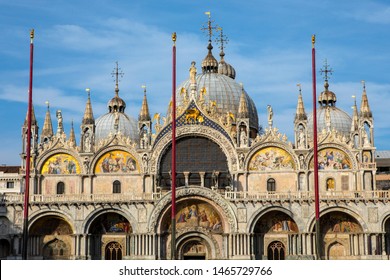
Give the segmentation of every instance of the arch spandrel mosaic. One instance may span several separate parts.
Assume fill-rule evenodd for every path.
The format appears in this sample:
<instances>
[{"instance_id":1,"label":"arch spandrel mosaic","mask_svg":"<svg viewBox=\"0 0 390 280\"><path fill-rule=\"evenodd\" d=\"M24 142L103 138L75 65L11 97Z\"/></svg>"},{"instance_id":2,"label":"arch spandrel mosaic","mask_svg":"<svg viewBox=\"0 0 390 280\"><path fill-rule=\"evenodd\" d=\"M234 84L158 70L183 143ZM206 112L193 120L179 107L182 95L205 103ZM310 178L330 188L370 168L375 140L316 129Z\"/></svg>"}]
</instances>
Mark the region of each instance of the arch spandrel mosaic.
<instances>
[{"instance_id":1,"label":"arch spandrel mosaic","mask_svg":"<svg viewBox=\"0 0 390 280\"><path fill-rule=\"evenodd\" d=\"M214 233L223 233L223 224L221 216L215 208L209 204L201 201L193 200L189 201L185 201L178 204L175 218L176 220L176 226L177 230L189 228L203 228L210 231ZM169 214L165 219L165 223L163 223L163 230L169 231L171 222Z\"/></svg>"},{"instance_id":2,"label":"arch spandrel mosaic","mask_svg":"<svg viewBox=\"0 0 390 280\"><path fill-rule=\"evenodd\" d=\"M104 173L133 173L139 171L139 166L134 156L127 152L120 150L113 150L106 153L100 157L96 164L95 169L95 174Z\"/></svg>"},{"instance_id":3,"label":"arch spandrel mosaic","mask_svg":"<svg viewBox=\"0 0 390 280\"><path fill-rule=\"evenodd\" d=\"M362 228L360 224L352 217L344 213L330 213L321 218L321 227L322 227L321 231L324 233L351 233L362 232Z\"/></svg>"},{"instance_id":4,"label":"arch spandrel mosaic","mask_svg":"<svg viewBox=\"0 0 390 280\"><path fill-rule=\"evenodd\" d=\"M295 164L291 156L288 152L283 149L276 147L268 147L260 150L253 155L249 164L249 171L261 171L282 170L295 170Z\"/></svg>"},{"instance_id":5,"label":"arch spandrel mosaic","mask_svg":"<svg viewBox=\"0 0 390 280\"><path fill-rule=\"evenodd\" d=\"M273 211L272 211L258 221L255 228L255 232L260 233L279 233L294 232L298 232L298 227L294 220L286 214L281 212Z\"/></svg>"},{"instance_id":6,"label":"arch spandrel mosaic","mask_svg":"<svg viewBox=\"0 0 390 280\"><path fill-rule=\"evenodd\" d=\"M318 169L321 170L332 170L351 169L352 167L352 163L348 155L344 152L338 149L332 148L325 148L327 149L320 150L318 153ZM313 159L312 159L310 163L310 168L312 169L314 168Z\"/></svg>"},{"instance_id":7,"label":"arch spandrel mosaic","mask_svg":"<svg viewBox=\"0 0 390 280\"><path fill-rule=\"evenodd\" d=\"M80 166L77 160L71 155L63 153L59 153L52 156L46 160L42 168L41 173L42 174L58 174L62 175L67 174L80 174Z\"/></svg>"}]
</instances>

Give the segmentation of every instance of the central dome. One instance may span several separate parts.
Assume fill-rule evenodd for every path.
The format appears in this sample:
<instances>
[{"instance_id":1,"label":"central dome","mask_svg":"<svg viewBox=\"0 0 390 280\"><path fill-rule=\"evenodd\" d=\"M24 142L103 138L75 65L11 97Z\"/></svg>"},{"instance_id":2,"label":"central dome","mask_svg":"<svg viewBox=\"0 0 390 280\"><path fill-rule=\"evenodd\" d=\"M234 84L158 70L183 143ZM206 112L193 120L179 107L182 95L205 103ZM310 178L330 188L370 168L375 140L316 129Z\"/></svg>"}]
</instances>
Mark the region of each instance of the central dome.
<instances>
[{"instance_id":1,"label":"central dome","mask_svg":"<svg viewBox=\"0 0 390 280\"><path fill-rule=\"evenodd\" d=\"M249 121L249 126L257 131L259 127L257 110L253 101L245 91L240 84L236 83L235 80L223 74L208 72L196 76L197 94L198 96L203 87L206 89L206 94L204 97L205 103L210 103L210 101L216 101L216 112L220 115L225 115L229 112L233 113L237 119L241 93L244 91L245 97L248 105ZM177 105L182 105L184 102L181 91L184 87L189 94L191 91L191 81L189 78L179 86L176 92Z\"/></svg>"}]
</instances>

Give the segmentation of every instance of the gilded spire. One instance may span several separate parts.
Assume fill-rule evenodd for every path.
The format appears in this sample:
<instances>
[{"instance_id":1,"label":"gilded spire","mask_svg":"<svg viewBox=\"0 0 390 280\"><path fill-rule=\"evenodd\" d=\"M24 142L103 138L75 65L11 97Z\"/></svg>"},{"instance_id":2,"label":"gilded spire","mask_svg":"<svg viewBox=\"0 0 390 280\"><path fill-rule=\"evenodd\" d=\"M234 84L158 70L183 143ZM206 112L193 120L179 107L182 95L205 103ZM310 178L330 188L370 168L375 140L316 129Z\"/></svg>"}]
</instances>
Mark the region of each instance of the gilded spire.
<instances>
[{"instance_id":1,"label":"gilded spire","mask_svg":"<svg viewBox=\"0 0 390 280\"><path fill-rule=\"evenodd\" d=\"M353 111L352 120L351 128L351 132L357 131L358 129L358 113L356 101L356 96L352 96L354 99L354 105L352 107Z\"/></svg>"},{"instance_id":2,"label":"gilded spire","mask_svg":"<svg viewBox=\"0 0 390 280\"><path fill-rule=\"evenodd\" d=\"M361 104L360 109L360 116L362 117L366 117L370 118L372 117L372 113L370 109L367 96L366 91L365 81L362 81L363 89Z\"/></svg>"},{"instance_id":3,"label":"gilded spire","mask_svg":"<svg viewBox=\"0 0 390 280\"><path fill-rule=\"evenodd\" d=\"M45 119L41 135L41 141L42 143L44 139L48 139L52 137L53 135L53 129L50 112L49 102L47 101L46 100L47 109L45 117Z\"/></svg>"},{"instance_id":4,"label":"gilded spire","mask_svg":"<svg viewBox=\"0 0 390 280\"><path fill-rule=\"evenodd\" d=\"M142 87L144 90L144 95L142 104L139 116L139 121L150 121L151 119L149 111L147 99L146 94L146 87L144 84Z\"/></svg>"},{"instance_id":5,"label":"gilded spire","mask_svg":"<svg viewBox=\"0 0 390 280\"><path fill-rule=\"evenodd\" d=\"M307 116L305 111L304 106L301 90L301 84L297 84L297 85L299 89L298 101L296 110L295 121L302 120L307 120Z\"/></svg>"},{"instance_id":6,"label":"gilded spire","mask_svg":"<svg viewBox=\"0 0 390 280\"><path fill-rule=\"evenodd\" d=\"M94 124L94 119L92 107L90 97L90 89L88 88L87 87L86 91L88 95L88 97L82 122L83 125L90 124Z\"/></svg>"},{"instance_id":7,"label":"gilded spire","mask_svg":"<svg viewBox=\"0 0 390 280\"><path fill-rule=\"evenodd\" d=\"M208 53L207 55L202 62L202 72L205 73L217 73L218 71L218 63L217 61L212 54L212 48L213 50L212 41L213 30L217 30L217 26L212 25L213 21L211 19L211 13L209 12L204 13L209 16L208 17L207 27L202 27L201 29L205 31L207 31L209 39L208 49Z\"/></svg>"},{"instance_id":8,"label":"gilded spire","mask_svg":"<svg viewBox=\"0 0 390 280\"><path fill-rule=\"evenodd\" d=\"M238 111L238 116L236 117L244 119L245 118L249 118L249 114L248 105L245 92L242 84L241 83L242 91L240 98L239 106Z\"/></svg>"},{"instance_id":9,"label":"gilded spire","mask_svg":"<svg viewBox=\"0 0 390 280\"><path fill-rule=\"evenodd\" d=\"M72 145L73 147L76 146L76 139L74 129L73 121L72 119L71 125L71 129L69 137L69 141Z\"/></svg>"}]
</instances>

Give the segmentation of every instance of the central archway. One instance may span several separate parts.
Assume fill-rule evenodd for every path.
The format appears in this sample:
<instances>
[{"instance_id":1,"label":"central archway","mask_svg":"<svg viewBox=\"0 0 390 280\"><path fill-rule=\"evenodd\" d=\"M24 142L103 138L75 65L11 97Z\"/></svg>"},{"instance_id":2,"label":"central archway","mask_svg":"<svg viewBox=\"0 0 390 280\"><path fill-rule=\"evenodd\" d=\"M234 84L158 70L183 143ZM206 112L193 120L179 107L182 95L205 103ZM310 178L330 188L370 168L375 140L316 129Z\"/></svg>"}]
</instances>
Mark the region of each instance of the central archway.
<instances>
[{"instance_id":1,"label":"central archway","mask_svg":"<svg viewBox=\"0 0 390 280\"><path fill-rule=\"evenodd\" d=\"M178 186L193 185L203 186L209 188L213 186L223 188L230 185L230 176L227 157L218 144L207 138L203 137L188 136L178 139L176 144L177 156L176 162L177 168L177 182ZM171 163L172 145L170 144L167 148L162 157L160 163L160 167L158 175L161 187L164 188L170 188L171 176Z\"/></svg>"}]
</instances>

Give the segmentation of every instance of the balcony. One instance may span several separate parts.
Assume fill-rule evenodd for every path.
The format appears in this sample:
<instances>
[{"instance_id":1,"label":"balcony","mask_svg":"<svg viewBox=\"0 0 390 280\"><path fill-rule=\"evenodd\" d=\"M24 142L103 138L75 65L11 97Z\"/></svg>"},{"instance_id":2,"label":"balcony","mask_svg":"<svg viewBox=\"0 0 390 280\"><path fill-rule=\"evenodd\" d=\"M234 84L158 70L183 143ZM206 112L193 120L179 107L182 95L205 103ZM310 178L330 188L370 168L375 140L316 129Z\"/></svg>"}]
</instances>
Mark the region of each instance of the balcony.
<instances>
[{"instance_id":1,"label":"balcony","mask_svg":"<svg viewBox=\"0 0 390 280\"><path fill-rule=\"evenodd\" d=\"M170 192L157 192L155 193L129 194L82 194L60 195L30 195L29 204L61 203L68 204L85 204L108 203L154 203ZM276 202L280 201L293 202L314 201L315 197L314 192L288 192L284 193L272 192L249 192L231 191L228 189L215 189L214 191L229 201L235 202L239 201L266 202L264 201ZM390 201L390 190L377 190L373 191L337 191L321 192L319 196L321 201L325 202L330 201L374 201ZM24 194L8 193L0 194L0 204L24 204Z\"/></svg>"}]
</instances>

